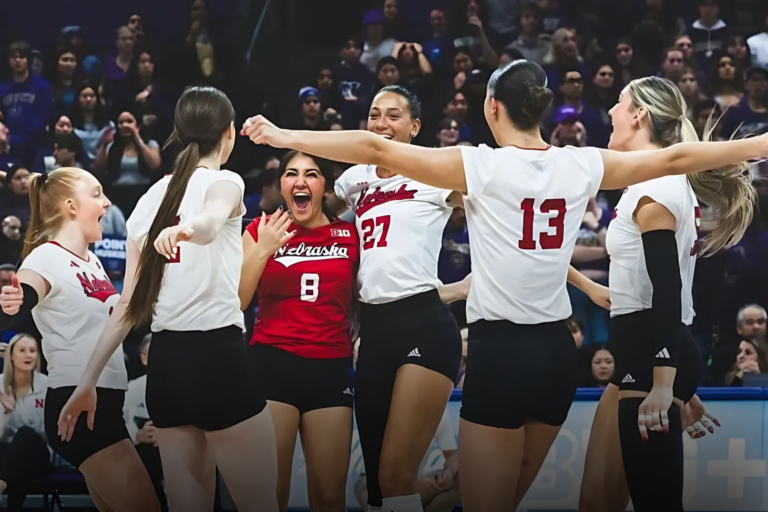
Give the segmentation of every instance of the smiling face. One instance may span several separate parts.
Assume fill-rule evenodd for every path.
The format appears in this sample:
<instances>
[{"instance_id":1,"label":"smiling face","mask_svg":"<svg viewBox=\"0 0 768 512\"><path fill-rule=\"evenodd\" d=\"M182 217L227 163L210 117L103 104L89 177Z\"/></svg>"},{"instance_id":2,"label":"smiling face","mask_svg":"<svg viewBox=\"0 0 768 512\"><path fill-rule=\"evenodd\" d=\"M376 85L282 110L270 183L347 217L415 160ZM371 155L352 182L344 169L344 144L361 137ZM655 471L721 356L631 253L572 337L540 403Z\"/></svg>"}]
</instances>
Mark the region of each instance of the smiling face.
<instances>
[{"instance_id":1,"label":"smiling face","mask_svg":"<svg viewBox=\"0 0 768 512\"><path fill-rule=\"evenodd\" d=\"M596 86L603 89L609 89L613 87L614 81L614 72L611 66L607 65L602 65L598 70L594 77L593 81Z\"/></svg>"},{"instance_id":2,"label":"smiling face","mask_svg":"<svg viewBox=\"0 0 768 512\"><path fill-rule=\"evenodd\" d=\"M367 130L388 139L407 143L418 134L422 123L417 119L413 119L407 100L397 93L387 92L375 96L370 109L367 126Z\"/></svg>"},{"instance_id":3,"label":"smiling face","mask_svg":"<svg viewBox=\"0 0 768 512\"><path fill-rule=\"evenodd\" d=\"M30 372L34 371L37 367L38 363L38 350L36 341L30 337L24 337L13 343L11 359L15 371Z\"/></svg>"},{"instance_id":4,"label":"smiling face","mask_svg":"<svg viewBox=\"0 0 768 512\"><path fill-rule=\"evenodd\" d=\"M608 112L611 118L613 129L608 146L611 150L626 151L630 149L631 143L636 135L637 128L636 113L637 109L634 108L628 88L625 88L620 95L618 103Z\"/></svg>"},{"instance_id":5,"label":"smiling face","mask_svg":"<svg viewBox=\"0 0 768 512\"><path fill-rule=\"evenodd\" d=\"M454 146L458 143L460 135L458 123L455 120L451 119L448 125L440 129L437 135L438 142L440 147L447 147Z\"/></svg>"},{"instance_id":6,"label":"smiling face","mask_svg":"<svg viewBox=\"0 0 768 512\"><path fill-rule=\"evenodd\" d=\"M295 221L301 224L315 223L323 217L322 208L326 186L326 182L316 162L312 157L302 154L297 154L288 163L280 179L280 191L283 199L288 206Z\"/></svg>"},{"instance_id":7,"label":"smiling face","mask_svg":"<svg viewBox=\"0 0 768 512\"><path fill-rule=\"evenodd\" d=\"M607 383L613 375L614 371L614 359L611 353L604 349L598 349L592 359L592 374L596 381L600 383Z\"/></svg>"}]
</instances>

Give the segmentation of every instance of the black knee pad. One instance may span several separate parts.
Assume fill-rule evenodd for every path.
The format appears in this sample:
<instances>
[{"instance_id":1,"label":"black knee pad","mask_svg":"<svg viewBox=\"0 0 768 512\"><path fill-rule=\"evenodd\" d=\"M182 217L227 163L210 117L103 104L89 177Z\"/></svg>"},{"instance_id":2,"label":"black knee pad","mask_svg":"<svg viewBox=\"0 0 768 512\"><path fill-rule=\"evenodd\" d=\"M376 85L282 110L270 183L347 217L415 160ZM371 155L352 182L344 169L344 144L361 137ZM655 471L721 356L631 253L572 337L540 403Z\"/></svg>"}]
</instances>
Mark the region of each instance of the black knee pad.
<instances>
[{"instance_id":1,"label":"black knee pad","mask_svg":"<svg viewBox=\"0 0 768 512\"><path fill-rule=\"evenodd\" d=\"M622 454L627 481L635 512L682 512L683 474L683 444L680 410L674 403L668 411L669 423L669 430L667 434L660 432L648 432L649 440L644 442L638 430L639 408L645 398L624 398L619 401L619 429Z\"/></svg>"}]
</instances>

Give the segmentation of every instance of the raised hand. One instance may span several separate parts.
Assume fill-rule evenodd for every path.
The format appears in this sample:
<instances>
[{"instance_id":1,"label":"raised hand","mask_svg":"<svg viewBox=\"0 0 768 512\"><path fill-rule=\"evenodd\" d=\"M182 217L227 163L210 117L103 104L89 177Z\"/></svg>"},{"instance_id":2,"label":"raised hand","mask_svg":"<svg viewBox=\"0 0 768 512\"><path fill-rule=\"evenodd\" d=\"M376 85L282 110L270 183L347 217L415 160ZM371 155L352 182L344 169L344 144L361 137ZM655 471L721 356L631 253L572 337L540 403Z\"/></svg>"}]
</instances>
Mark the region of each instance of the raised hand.
<instances>
[{"instance_id":1,"label":"raised hand","mask_svg":"<svg viewBox=\"0 0 768 512\"><path fill-rule=\"evenodd\" d=\"M21 305L23 304L23 291L21 287L17 276L15 274L12 278L12 286L4 286L0 292L0 305L2 308L3 312L9 315L14 315L18 313Z\"/></svg>"},{"instance_id":2,"label":"raised hand","mask_svg":"<svg viewBox=\"0 0 768 512\"><path fill-rule=\"evenodd\" d=\"M3 406L5 414L11 414L15 409L15 400L10 384L7 389L5 394L0 391L0 403Z\"/></svg>"},{"instance_id":3,"label":"raised hand","mask_svg":"<svg viewBox=\"0 0 768 512\"><path fill-rule=\"evenodd\" d=\"M182 225L167 227L160 233L154 243L154 246L157 252L169 259L175 258L179 242L188 242L194 236L194 231L192 228Z\"/></svg>"},{"instance_id":4,"label":"raised hand","mask_svg":"<svg viewBox=\"0 0 768 512\"><path fill-rule=\"evenodd\" d=\"M296 231L287 232L291 224L292 220L291 214L283 211L281 206L268 220L263 212L258 228L258 238L257 247L264 256L271 256L288 243L288 242L296 233Z\"/></svg>"},{"instance_id":5,"label":"raised hand","mask_svg":"<svg viewBox=\"0 0 768 512\"><path fill-rule=\"evenodd\" d=\"M251 141L256 144L267 145L277 148L286 148L289 142L288 131L280 129L264 117L260 115L246 120L240 134L249 137Z\"/></svg>"}]
</instances>

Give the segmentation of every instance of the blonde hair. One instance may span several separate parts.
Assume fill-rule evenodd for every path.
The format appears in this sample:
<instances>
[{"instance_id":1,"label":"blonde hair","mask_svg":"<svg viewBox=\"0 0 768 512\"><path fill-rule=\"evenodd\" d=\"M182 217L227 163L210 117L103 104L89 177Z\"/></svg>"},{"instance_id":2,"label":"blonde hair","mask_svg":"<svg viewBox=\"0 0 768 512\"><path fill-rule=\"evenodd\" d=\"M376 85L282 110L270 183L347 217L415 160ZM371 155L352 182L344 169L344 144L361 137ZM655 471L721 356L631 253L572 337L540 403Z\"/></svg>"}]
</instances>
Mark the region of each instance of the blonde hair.
<instances>
[{"instance_id":1,"label":"blonde hair","mask_svg":"<svg viewBox=\"0 0 768 512\"><path fill-rule=\"evenodd\" d=\"M714 209L715 228L706 236L701 247L701 255L708 255L735 244L741 239L752 220L757 194L753 186L748 161L694 174L688 174L687 178L699 202ZM645 108L648 113L651 142L661 147L666 147L681 142L698 142L699 138L691 121L686 116L687 106L681 91L669 80L655 77L647 77L634 80L627 86L634 108ZM703 135L704 140L711 140L716 124L710 117Z\"/></svg>"},{"instance_id":2,"label":"blonde hair","mask_svg":"<svg viewBox=\"0 0 768 512\"><path fill-rule=\"evenodd\" d=\"M6 393L9 388L11 389L11 394L16 398L15 369L12 362L13 348L18 341L27 338L33 340L37 347L37 342L30 334L19 333L12 338L6 348L3 367L3 386L2 393ZM36 369L39 366L40 360L39 350L38 352L36 365ZM33 370L31 384L34 390L34 372Z\"/></svg>"},{"instance_id":3,"label":"blonde hair","mask_svg":"<svg viewBox=\"0 0 768 512\"><path fill-rule=\"evenodd\" d=\"M31 218L22 253L22 259L26 258L35 248L51 240L65 221L65 214L60 204L67 199L76 197L77 184L86 171L75 168L61 168L47 175L33 174L29 183L29 195Z\"/></svg>"},{"instance_id":4,"label":"blonde hair","mask_svg":"<svg viewBox=\"0 0 768 512\"><path fill-rule=\"evenodd\" d=\"M543 64L558 64L560 54L559 47L565 37L566 33L572 33L575 38L576 34L576 30L569 28L563 27L556 30L551 37L551 44L549 45L549 49L543 60ZM577 46L575 58L580 62L584 59L580 56Z\"/></svg>"}]
</instances>

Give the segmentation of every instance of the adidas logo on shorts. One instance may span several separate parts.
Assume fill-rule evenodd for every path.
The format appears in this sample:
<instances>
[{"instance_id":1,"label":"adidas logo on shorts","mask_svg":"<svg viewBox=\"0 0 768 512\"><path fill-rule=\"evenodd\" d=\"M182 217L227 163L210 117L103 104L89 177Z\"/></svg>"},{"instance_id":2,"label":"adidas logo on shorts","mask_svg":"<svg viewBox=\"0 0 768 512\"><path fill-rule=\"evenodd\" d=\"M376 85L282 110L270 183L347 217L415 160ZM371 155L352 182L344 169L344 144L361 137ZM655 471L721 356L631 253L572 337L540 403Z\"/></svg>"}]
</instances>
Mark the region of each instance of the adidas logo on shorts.
<instances>
[{"instance_id":1,"label":"adidas logo on shorts","mask_svg":"<svg viewBox=\"0 0 768 512\"><path fill-rule=\"evenodd\" d=\"M419 352L418 348L414 348L408 355L408 357L421 357L421 355Z\"/></svg>"},{"instance_id":2,"label":"adidas logo on shorts","mask_svg":"<svg viewBox=\"0 0 768 512\"><path fill-rule=\"evenodd\" d=\"M623 384L634 383L636 382L634 378L629 374L627 374L622 380L622 382Z\"/></svg>"},{"instance_id":3,"label":"adidas logo on shorts","mask_svg":"<svg viewBox=\"0 0 768 512\"><path fill-rule=\"evenodd\" d=\"M348 395L352 395L353 397L353 392L351 391L349 387L347 387L343 392L343 394Z\"/></svg>"},{"instance_id":4,"label":"adidas logo on shorts","mask_svg":"<svg viewBox=\"0 0 768 512\"><path fill-rule=\"evenodd\" d=\"M665 348L663 348L655 357L658 359L670 359L670 355L667 349Z\"/></svg>"}]
</instances>

